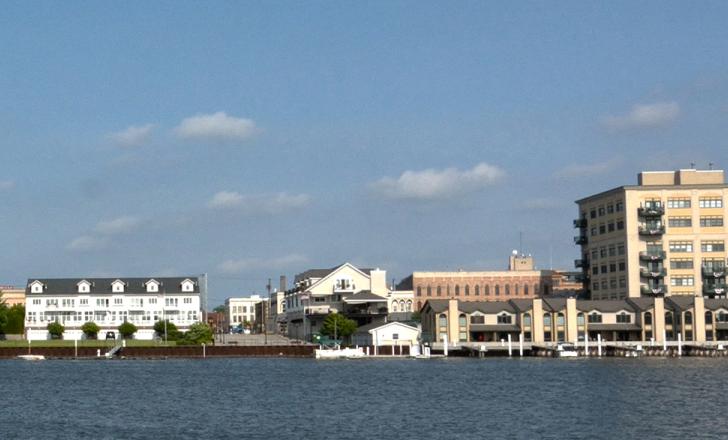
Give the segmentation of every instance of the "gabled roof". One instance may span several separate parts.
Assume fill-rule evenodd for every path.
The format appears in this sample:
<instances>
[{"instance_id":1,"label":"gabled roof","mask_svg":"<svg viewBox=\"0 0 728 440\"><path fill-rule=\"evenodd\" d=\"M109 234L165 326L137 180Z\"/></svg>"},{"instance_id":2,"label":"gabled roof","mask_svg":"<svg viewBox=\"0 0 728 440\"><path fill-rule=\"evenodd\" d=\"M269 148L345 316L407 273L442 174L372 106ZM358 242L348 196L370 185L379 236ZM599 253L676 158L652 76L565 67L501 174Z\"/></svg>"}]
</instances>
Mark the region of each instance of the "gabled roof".
<instances>
[{"instance_id":1,"label":"gabled roof","mask_svg":"<svg viewBox=\"0 0 728 440\"><path fill-rule=\"evenodd\" d=\"M423 307L423 310L428 307L435 313L440 313L446 311L448 308L448 304L449 300L445 299L439 299L441 300L434 299L430 299L432 300L427 300Z\"/></svg>"},{"instance_id":2,"label":"gabled roof","mask_svg":"<svg viewBox=\"0 0 728 440\"><path fill-rule=\"evenodd\" d=\"M708 310L714 311L722 308L723 309L728 310L728 298L708 298L704 300L705 308Z\"/></svg>"},{"instance_id":3,"label":"gabled roof","mask_svg":"<svg viewBox=\"0 0 728 440\"><path fill-rule=\"evenodd\" d=\"M147 294L146 285L148 281L154 280L162 284L158 292L151 293L155 295L162 293L183 293L181 290L181 284L186 278L195 281L199 278L195 277L185 277L165 277L153 278L149 277L141 278L137 277L133 278L58 278L51 279L45 278L34 278L28 279L26 286L26 294L39 295L39 293L32 293L30 287L35 281L43 283L46 287L41 295L65 295L78 294L77 286L80 281L85 280L90 282L91 286L88 293L93 294L112 294L112 284L117 281L121 281L126 283L125 294ZM196 281L192 292L183 292L186 293L199 293L199 283Z\"/></svg>"},{"instance_id":4,"label":"gabled roof","mask_svg":"<svg viewBox=\"0 0 728 440\"><path fill-rule=\"evenodd\" d=\"M504 312L515 313L516 309L509 302L493 301L468 301L464 302L459 302L459 311L466 313L480 312L486 314L492 314Z\"/></svg>"},{"instance_id":5,"label":"gabled roof","mask_svg":"<svg viewBox=\"0 0 728 440\"><path fill-rule=\"evenodd\" d=\"M359 269L347 262L345 262L336 266L332 268L326 269L310 269L295 276L294 281L296 283L308 279L321 279L326 277L332 273L345 266L350 266L366 275L370 275L370 272L374 269L370 268Z\"/></svg>"},{"instance_id":6,"label":"gabled roof","mask_svg":"<svg viewBox=\"0 0 728 440\"><path fill-rule=\"evenodd\" d=\"M357 328L356 333L372 333L378 329L393 326L401 327L406 329L415 331L419 331L419 329L410 325L401 322L395 321L386 323L378 322L374 322Z\"/></svg>"},{"instance_id":7,"label":"gabled roof","mask_svg":"<svg viewBox=\"0 0 728 440\"><path fill-rule=\"evenodd\" d=\"M665 298L665 305L675 310L683 311L688 310L692 308L694 304L694 297L690 295L674 295Z\"/></svg>"},{"instance_id":8,"label":"gabled roof","mask_svg":"<svg viewBox=\"0 0 728 440\"><path fill-rule=\"evenodd\" d=\"M576 302L576 308L581 311L586 312L597 311L603 313L610 313L622 311L636 312L635 308L632 304L625 300L583 300Z\"/></svg>"},{"instance_id":9,"label":"gabled roof","mask_svg":"<svg viewBox=\"0 0 728 440\"><path fill-rule=\"evenodd\" d=\"M543 298L543 309L546 311L550 311L552 312L565 310L566 306L566 298Z\"/></svg>"},{"instance_id":10,"label":"gabled roof","mask_svg":"<svg viewBox=\"0 0 728 440\"><path fill-rule=\"evenodd\" d=\"M413 277L414 276L410 275L401 280L396 286L396 290L400 290L409 291L413 290Z\"/></svg>"},{"instance_id":11,"label":"gabled roof","mask_svg":"<svg viewBox=\"0 0 728 440\"><path fill-rule=\"evenodd\" d=\"M644 297L635 297L633 298L627 298L627 300L633 307L637 311L648 311L654 309L654 298Z\"/></svg>"},{"instance_id":12,"label":"gabled roof","mask_svg":"<svg viewBox=\"0 0 728 440\"><path fill-rule=\"evenodd\" d=\"M531 299L512 299L510 301L516 311L521 312L525 312L533 309L533 300Z\"/></svg>"}]
</instances>

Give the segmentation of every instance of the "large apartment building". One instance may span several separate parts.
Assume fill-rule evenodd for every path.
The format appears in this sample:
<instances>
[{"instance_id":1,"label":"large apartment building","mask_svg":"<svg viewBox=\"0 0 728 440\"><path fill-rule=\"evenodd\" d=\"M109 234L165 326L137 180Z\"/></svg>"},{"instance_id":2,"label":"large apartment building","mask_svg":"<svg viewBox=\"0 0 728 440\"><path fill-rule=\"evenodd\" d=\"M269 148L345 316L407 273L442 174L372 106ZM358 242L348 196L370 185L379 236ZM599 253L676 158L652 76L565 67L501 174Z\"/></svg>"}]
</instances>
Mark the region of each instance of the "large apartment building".
<instances>
[{"instance_id":1,"label":"large apartment building","mask_svg":"<svg viewBox=\"0 0 728 440\"><path fill-rule=\"evenodd\" d=\"M581 257L574 264L583 271L584 288L592 299L621 299L630 297L679 295L702 296L709 298L723 298L726 294L725 266L726 262L725 242L727 238L724 220L728 214L728 186L725 182L723 170L682 169L677 171L645 171L639 174L637 186L623 186L578 200L579 216L573 224L581 232L575 238L575 243L581 246Z\"/></svg>"}]
</instances>

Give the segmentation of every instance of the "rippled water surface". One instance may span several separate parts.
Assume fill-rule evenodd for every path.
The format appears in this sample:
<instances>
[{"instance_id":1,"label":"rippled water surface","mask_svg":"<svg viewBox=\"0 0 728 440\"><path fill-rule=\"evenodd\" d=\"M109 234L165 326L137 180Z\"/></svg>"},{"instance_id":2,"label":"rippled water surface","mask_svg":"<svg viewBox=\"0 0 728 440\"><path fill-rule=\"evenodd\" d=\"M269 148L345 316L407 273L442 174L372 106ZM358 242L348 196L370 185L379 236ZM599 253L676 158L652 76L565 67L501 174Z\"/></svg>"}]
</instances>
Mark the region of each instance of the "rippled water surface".
<instances>
[{"instance_id":1,"label":"rippled water surface","mask_svg":"<svg viewBox=\"0 0 728 440\"><path fill-rule=\"evenodd\" d=\"M158 439L365 439L450 439L677 438L728 438L728 424L725 416L728 404L728 359L637 359L565 360L535 359L362 360L324 362L306 359L250 359L75 361L0 361L3 401L0 411L0 437L4 439L75 439L79 438Z\"/></svg>"}]
</instances>

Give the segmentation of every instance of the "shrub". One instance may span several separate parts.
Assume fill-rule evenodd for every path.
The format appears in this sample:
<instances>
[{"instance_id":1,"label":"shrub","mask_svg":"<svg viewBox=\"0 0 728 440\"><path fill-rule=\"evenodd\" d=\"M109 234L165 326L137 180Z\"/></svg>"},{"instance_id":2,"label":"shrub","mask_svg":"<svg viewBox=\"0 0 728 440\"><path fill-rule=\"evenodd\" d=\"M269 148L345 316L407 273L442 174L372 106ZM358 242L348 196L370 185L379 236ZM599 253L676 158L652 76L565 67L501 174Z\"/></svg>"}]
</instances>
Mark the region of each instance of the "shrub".
<instances>
[{"instance_id":1,"label":"shrub","mask_svg":"<svg viewBox=\"0 0 728 440\"><path fill-rule=\"evenodd\" d=\"M65 330L64 326L57 322L52 322L47 325L47 329L52 339L62 339L63 334Z\"/></svg>"},{"instance_id":2,"label":"shrub","mask_svg":"<svg viewBox=\"0 0 728 440\"><path fill-rule=\"evenodd\" d=\"M191 325L189 331L184 333L177 343L179 345L199 345L212 342L213 338L213 334L212 330L208 324L200 322Z\"/></svg>"},{"instance_id":3,"label":"shrub","mask_svg":"<svg viewBox=\"0 0 728 440\"><path fill-rule=\"evenodd\" d=\"M82 332L86 335L87 339L96 339L99 332L101 328L94 322L90 321L83 324L81 328Z\"/></svg>"},{"instance_id":4,"label":"shrub","mask_svg":"<svg viewBox=\"0 0 728 440\"><path fill-rule=\"evenodd\" d=\"M128 322L123 322L118 328L119 333L121 334L122 338L126 339L130 339L133 338L134 333L138 332L137 331L137 327L133 324Z\"/></svg>"},{"instance_id":5,"label":"shrub","mask_svg":"<svg viewBox=\"0 0 728 440\"><path fill-rule=\"evenodd\" d=\"M165 321L166 325L167 341L174 341L178 339L181 335L175 324L168 321L159 320L154 325L154 330L158 337L164 339L165 335Z\"/></svg>"}]
</instances>

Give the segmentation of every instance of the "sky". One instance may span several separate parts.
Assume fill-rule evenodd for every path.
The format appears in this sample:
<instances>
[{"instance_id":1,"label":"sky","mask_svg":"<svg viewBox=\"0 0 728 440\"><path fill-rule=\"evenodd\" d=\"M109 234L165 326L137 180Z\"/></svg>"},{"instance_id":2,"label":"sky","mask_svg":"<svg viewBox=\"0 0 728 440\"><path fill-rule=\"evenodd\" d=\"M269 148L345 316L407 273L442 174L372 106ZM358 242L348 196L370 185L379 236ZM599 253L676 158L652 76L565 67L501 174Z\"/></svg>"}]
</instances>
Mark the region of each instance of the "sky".
<instances>
[{"instance_id":1,"label":"sky","mask_svg":"<svg viewBox=\"0 0 728 440\"><path fill-rule=\"evenodd\" d=\"M389 278L400 279L417 270L503 269L513 248L534 255L539 268L573 269L575 199L625 184L635 184L639 170L728 167L728 2L479 2L375 1L371 2L4 2L0 21L0 284L22 285L32 277L151 276L209 274L209 309L231 297L264 292L269 277L277 287L279 277L344 263L387 269Z\"/></svg>"}]
</instances>

